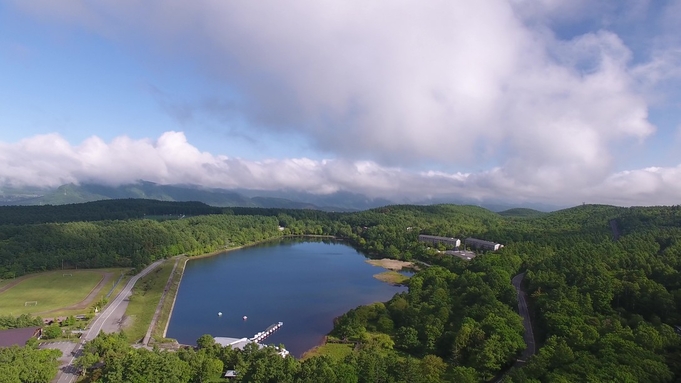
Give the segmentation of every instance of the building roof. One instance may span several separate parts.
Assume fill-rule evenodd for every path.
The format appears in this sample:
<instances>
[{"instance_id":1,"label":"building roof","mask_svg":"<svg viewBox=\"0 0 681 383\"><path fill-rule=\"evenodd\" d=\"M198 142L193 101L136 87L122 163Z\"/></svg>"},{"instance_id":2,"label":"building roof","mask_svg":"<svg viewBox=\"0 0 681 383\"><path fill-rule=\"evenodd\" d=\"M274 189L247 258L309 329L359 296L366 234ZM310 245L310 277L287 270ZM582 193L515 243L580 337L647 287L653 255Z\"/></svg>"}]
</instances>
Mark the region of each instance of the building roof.
<instances>
[{"instance_id":1,"label":"building roof","mask_svg":"<svg viewBox=\"0 0 681 383\"><path fill-rule=\"evenodd\" d=\"M237 374L238 373L234 370L227 370L224 376L226 378L236 378Z\"/></svg>"},{"instance_id":2,"label":"building roof","mask_svg":"<svg viewBox=\"0 0 681 383\"><path fill-rule=\"evenodd\" d=\"M248 338L241 338L219 337L215 337L214 339L216 343L221 345L223 347L231 346L232 349L239 349L243 350L243 349L247 344L252 343ZM258 344L259 347L262 348L262 345Z\"/></svg>"},{"instance_id":3,"label":"building roof","mask_svg":"<svg viewBox=\"0 0 681 383\"><path fill-rule=\"evenodd\" d=\"M459 240L456 238L452 237L448 237L436 236L432 235L420 234L419 237L420 238L434 239L443 240Z\"/></svg>"},{"instance_id":4,"label":"building roof","mask_svg":"<svg viewBox=\"0 0 681 383\"><path fill-rule=\"evenodd\" d=\"M497 243L490 241L474 238L470 238L470 237L465 240L467 242L473 242L477 243L494 245Z\"/></svg>"},{"instance_id":5,"label":"building roof","mask_svg":"<svg viewBox=\"0 0 681 383\"><path fill-rule=\"evenodd\" d=\"M41 328L39 327L29 327L25 328L21 328L5 330L0 330L0 347L10 347L14 345L24 346L29 339L33 337Z\"/></svg>"}]
</instances>

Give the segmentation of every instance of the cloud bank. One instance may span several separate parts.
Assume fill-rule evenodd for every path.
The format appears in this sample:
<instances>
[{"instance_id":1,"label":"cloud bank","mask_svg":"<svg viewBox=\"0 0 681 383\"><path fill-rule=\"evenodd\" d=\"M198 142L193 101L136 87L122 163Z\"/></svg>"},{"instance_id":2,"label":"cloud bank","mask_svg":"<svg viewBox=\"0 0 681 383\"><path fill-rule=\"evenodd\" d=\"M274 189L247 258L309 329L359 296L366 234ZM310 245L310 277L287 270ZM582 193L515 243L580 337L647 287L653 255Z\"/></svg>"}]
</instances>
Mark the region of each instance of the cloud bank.
<instances>
[{"instance_id":1,"label":"cloud bank","mask_svg":"<svg viewBox=\"0 0 681 383\"><path fill-rule=\"evenodd\" d=\"M141 4L117 0L57 2L42 0L14 2L15 7L40 19L87 30L114 42L150 66L188 60L200 76L221 85L224 91L204 95L204 100L162 100L162 109L185 125L198 113L211 114L230 132L248 128L248 135L287 132L303 135L321 152L334 160L286 159L247 161L201 152L178 133L168 132L156 140L135 141L121 136L108 144L94 137L74 147L57 136L32 137L17 144L4 144L2 177L7 181L49 184L89 180L114 183L143 179L164 183L194 183L220 187L291 188L323 193L339 190L354 190L373 195L429 196L454 195L578 203L584 201L635 204L679 203L679 168L651 168L615 173L615 163L626 155L615 148L643 142L657 130L648 120L650 97L660 82L677 79L680 56L671 49L676 44L666 39L638 60L619 35L608 29L609 2L500 0L410 2L353 0L333 3L303 0L242 2L220 1L148 1ZM561 38L552 28L561 24L582 21L604 26ZM641 12L647 11L646 1L628 0ZM52 139L59 142L42 153L34 151ZM19 160L9 158L7 152L20 149ZM598 21L588 14L594 9L605 19ZM433 164L441 171L423 171ZM214 100L207 109L205 99Z\"/></svg>"},{"instance_id":2,"label":"cloud bank","mask_svg":"<svg viewBox=\"0 0 681 383\"><path fill-rule=\"evenodd\" d=\"M250 161L202 152L188 142L182 132L166 132L156 140L134 140L124 136L107 143L97 137L92 137L74 147L57 134L35 136L16 143L0 143L0 185L54 187L67 183L90 182L117 185L146 180L163 184L193 184L220 188L283 189L325 194L341 191L360 192L372 197L385 197L398 201L417 201L447 199L490 201L502 200L515 203L540 202L555 204L608 203L623 205L678 204L681 193L681 165L674 168L649 168L612 174L602 181L587 188L572 187L570 179L559 180L547 190L546 186L519 182L501 168L475 173L418 172L395 167L387 167L371 161L325 160L318 161L304 158Z\"/></svg>"}]
</instances>

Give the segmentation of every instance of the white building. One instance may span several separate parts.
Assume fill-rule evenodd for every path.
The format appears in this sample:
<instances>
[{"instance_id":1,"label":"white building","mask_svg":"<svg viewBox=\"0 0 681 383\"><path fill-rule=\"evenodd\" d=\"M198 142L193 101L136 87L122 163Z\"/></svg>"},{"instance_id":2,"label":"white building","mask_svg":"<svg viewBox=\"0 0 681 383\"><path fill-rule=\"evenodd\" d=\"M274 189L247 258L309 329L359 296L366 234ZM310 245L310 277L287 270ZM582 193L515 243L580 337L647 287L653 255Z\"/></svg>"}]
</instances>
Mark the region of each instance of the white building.
<instances>
[{"instance_id":1,"label":"white building","mask_svg":"<svg viewBox=\"0 0 681 383\"><path fill-rule=\"evenodd\" d=\"M442 243L447 246L460 247L461 243L461 240L456 238L450 237L444 237L428 235L419 235L418 240L421 242L429 243L434 245Z\"/></svg>"},{"instance_id":2,"label":"white building","mask_svg":"<svg viewBox=\"0 0 681 383\"><path fill-rule=\"evenodd\" d=\"M498 250L504 246L494 242L473 238L467 238L465 241L465 245L475 249L484 250L494 251Z\"/></svg>"}]
</instances>

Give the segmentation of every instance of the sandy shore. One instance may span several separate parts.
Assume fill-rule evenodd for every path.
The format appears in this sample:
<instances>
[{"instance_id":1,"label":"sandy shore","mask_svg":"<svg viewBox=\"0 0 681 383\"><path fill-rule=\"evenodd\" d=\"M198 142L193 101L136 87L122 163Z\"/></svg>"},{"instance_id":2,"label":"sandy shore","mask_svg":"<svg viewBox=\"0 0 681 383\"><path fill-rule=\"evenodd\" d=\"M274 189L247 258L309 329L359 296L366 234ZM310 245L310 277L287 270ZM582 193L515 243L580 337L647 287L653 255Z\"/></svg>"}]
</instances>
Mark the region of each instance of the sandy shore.
<instances>
[{"instance_id":1,"label":"sandy shore","mask_svg":"<svg viewBox=\"0 0 681 383\"><path fill-rule=\"evenodd\" d=\"M399 271L403 268L414 268L414 263L412 262L403 261L385 258L378 260L370 259L365 261L374 266L382 267L389 270Z\"/></svg>"}]
</instances>

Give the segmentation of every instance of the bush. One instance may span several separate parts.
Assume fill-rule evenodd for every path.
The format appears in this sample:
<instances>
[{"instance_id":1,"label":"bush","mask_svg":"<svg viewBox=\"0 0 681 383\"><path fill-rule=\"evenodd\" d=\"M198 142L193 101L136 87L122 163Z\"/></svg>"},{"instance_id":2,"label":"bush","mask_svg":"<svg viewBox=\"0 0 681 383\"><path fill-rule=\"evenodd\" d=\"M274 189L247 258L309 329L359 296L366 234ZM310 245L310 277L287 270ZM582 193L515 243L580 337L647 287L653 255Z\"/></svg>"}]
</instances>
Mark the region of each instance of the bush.
<instances>
[{"instance_id":1,"label":"bush","mask_svg":"<svg viewBox=\"0 0 681 383\"><path fill-rule=\"evenodd\" d=\"M42 337L46 339L54 339L59 337L62 335L62 331L60 327L58 325L54 324L43 328L42 335Z\"/></svg>"}]
</instances>

